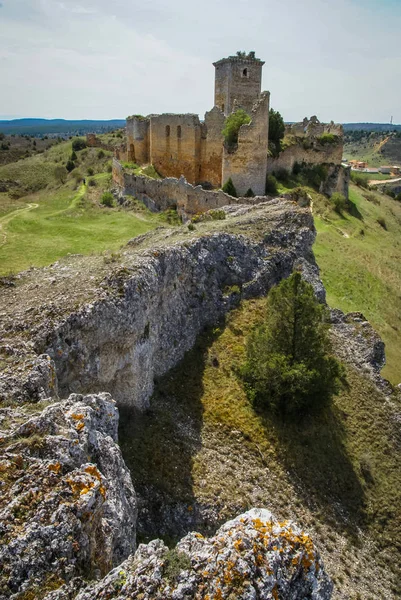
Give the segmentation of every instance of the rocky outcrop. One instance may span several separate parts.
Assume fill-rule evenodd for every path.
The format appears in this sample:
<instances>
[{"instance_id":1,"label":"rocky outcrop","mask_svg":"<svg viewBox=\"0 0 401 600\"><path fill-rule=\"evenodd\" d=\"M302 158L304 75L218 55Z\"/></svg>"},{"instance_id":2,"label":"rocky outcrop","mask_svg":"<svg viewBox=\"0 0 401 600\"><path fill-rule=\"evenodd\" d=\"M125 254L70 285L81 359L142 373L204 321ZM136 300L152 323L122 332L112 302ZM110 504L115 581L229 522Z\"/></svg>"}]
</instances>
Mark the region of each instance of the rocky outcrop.
<instances>
[{"instance_id":1,"label":"rocky outcrop","mask_svg":"<svg viewBox=\"0 0 401 600\"><path fill-rule=\"evenodd\" d=\"M108 394L84 396L71 395L68 400L47 406L40 415L29 418L23 410L2 409L0 427L0 498L0 598L18 598L25 592L30 593L29 598L43 597L43 590L55 588L79 575L93 578L104 575L135 550L136 499L130 476L117 443L118 413L115 403Z\"/></svg>"},{"instance_id":2,"label":"rocky outcrop","mask_svg":"<svg viewBox=\"0 0 401 600\"><path fill-rule=\"evenodd\" d=\"M386 393L392 393L392 388L388 381L381 376L381 371L385 365L385 346L383 341L367 320L362 313L354 312L346 314L337 309L331 310L332 333L336 342L336 352L341 359L352 365L358 370L370 375L377 387Z\"/></svg>"},{"instance_id":3,"label":"rocky outcrop","mask_svg":"<svg viewBox=\"0 0 401 600\"><path fill-rule=\"evenodd\" d=\"M18 399L36 399L50 394L56 396L57 384L60 395L107 391L118 401L145 408L152 392L154 379L162 375L179 362L195 342L197 335L207 326L214 324L242 299L263 295L296 267L303 269L323 300L324 292L311 250L315 235L312 216L308 208L301 208L289 200L277 199L255 207L228 207L226 219L199 224L189 237L187 228L149 234L128 244L117 263L105 265L102 259L91 259L93 267L89 273L86 266L90 259L82 259L82 268L73 260L73 275L68 273L69 267L53 269L51 278L46 270L34 273L35 287L30 289L31 280L26 273L15 289L3 289L5 312L0 320L0 329L6 342L8 360L6 370L0 377L0 396ZM37 311L26 299L27 294L37 295L39 287L47 290L46 298ZM90 289L90 301L76 302L74 295L81 287ZM102 275L92 284L90 280L96 278L96 268ZM48 382L38 375L38 368L41 375L48 373Z\"/></svg>"},{"instance_id":4,"label":"rocky outcrop","mask_svg":"<svg viewBox=\"0 0 401 600\"><path fill-rule=\"evenodd\" d=\"M212 538L208 539L197 533L190 533L178 543L174 550L169 550L161 540L155 540L146 545L139 546L137 553L111 572L102 581L83 590L76 596L76 600L92 600L103 598L119 600L138 598L145 600L223 599L252 600L256 598L288 600L326 600L330 599L333 586L325 572L317 551L310 537L291 522L278 523L269 511L261 509L253 509L222 526ZM46 600L67 600L72 593L62 589L47 596Z\"/></svg>"}]
</instances>

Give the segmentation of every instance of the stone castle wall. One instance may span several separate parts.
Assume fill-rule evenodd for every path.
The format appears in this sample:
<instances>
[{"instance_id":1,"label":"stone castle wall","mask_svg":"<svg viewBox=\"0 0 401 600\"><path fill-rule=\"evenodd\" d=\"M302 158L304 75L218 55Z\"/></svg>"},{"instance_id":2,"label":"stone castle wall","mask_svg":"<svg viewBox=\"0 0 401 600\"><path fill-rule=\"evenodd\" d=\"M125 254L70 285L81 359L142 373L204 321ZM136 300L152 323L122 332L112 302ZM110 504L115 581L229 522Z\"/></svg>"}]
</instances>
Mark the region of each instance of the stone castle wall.
<instances>
[{"instance_id":1,"label":"stone castle wall","mask_svg":"<svg viewBox=\"0 0 401 600\"><path fill-rule=\"evenodd\" d=\"M269 92L263 92L262 96L253 109L251 113L252 121L247 125L242 125L239 132L237 148L233 151L225 147L223 157L223 167L222 180L224 183L231 177L238 194L243 195L250 189L257 195L261 196L265 194L267 167L268 143L269 105L270 100L270 96Z\"/></svg>"},{"instance_id":2,"label":"stone castle wall","mask_svg":"<svg viewBox=\"0 0 401 600\"><path fill-rule=\"evenodd\" d=\"M141 165L151 163L162 176L180 178L182 174L191 184L207 184L211 187L220 187L222 174L223 138L222 132L225 119L224 115L218 107L214 108L205 114L205 121L201 122L198 116L193 114L171 114L153 115L146 117L134 116L127 119L127 138L128 160Z\"/></svg>"},{"instance_id":3,"label":"stone castle wall","mask_svg":"<svg viewBox=\"0 0 401 600\"><path fill-rule=\"evenodd\" d=\"M336 143L323 145L317 143L313 143L312 147L307 149L303 146L302 139L298 142L284 149L277 158L269 158L267 169L268 173L272 173L276 172L280 169L284 169L291 172L295 163L311 165L328 164L340 165L342 161L343 147L343 143Z\"/></svg>"},{"instance_id":4,"label":"stone castle wall","mask_svg":"<svg viewBox=\"0 0 401 600\"><path fill-rule=\"evenodd\" d=\"M225 118L223 113L216 105L213 109L205 114L205 120L202 124L200 167L198 183L204 183L209 182L212 186L217 188L221 186L222 182L223 139L222 131L224 126Z\"/></svg>"},{"instance_id":5,"label":"stone castle wall","mask_svg":"<svg viewBox=\"0 0 401 600\"><path fill-rule=\"evenodd\" d=\"M199 116L191 114L163 114L150 117L150 161L159 173L167 177L174 177L179 178L182 174L190 183L198 183L200 162L201 128Z\"/></svg>"},{"instance_id":6,"label":"stone castle wall","mask_svg":"<svg viewBox=\"0 0 401 600\"><path fill-rule=\"evenodd\" d=\"M205 190L200 186L194 186L187 182L184 177L176 178L153 179L145 176L138 176L126 171L118 160L113 159L113 182L121 194L133 196L144 203L150 210L157 212L165 210L173 206L177 207L177 211L184 221L195 215L200 214L212 209L218 209L224 206L233 205L253 205L266 201L267 197L243 198L235 198L225 193L221 190Z\"/></svg>"}]
</instances>

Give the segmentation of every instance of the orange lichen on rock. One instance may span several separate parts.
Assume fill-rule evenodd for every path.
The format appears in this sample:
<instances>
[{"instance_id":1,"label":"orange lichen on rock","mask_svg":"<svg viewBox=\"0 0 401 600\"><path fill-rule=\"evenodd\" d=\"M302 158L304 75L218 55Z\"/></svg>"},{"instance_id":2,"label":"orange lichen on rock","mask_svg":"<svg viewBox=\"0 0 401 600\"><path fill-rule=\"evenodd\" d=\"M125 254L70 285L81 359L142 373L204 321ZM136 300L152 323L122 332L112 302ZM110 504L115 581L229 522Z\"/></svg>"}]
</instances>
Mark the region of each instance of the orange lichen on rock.
<instances>
[{"instance_id":1,"label":"orange lichen on rock","mask_svg":"<svg viewBox=\"0 0 401 600\"><path fill-rule=\"evenodd\" d=\"M57 474L61 469L61 463L59 462L55 462L57 463L52 463L48 465L48 469L53 472Z\"/></svg>"}]
</instances>

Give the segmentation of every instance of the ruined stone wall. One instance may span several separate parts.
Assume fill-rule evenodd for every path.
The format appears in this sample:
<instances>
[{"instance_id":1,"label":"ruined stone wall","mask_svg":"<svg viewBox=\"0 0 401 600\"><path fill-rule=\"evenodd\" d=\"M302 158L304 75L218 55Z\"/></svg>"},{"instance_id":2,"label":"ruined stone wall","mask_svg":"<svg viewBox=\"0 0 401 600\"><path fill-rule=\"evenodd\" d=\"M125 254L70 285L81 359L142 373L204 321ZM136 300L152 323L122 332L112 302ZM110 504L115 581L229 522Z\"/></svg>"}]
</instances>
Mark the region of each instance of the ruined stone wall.
<instances>
[{"instance_id":1,"label":"ruined stone wall","mask_svg":"<svg viewBox=\"0 0 401 600\"><path fill-rule=\"evenodd\" d=\"M303 137L316 138L326 133L330 133L339 137L344 137L344 132L342 124L336 124L332 121L328 124L320 122L316 116L312 116L309 120L306 116L301 122L286 125L285 130L285 135L293 135L297 137Z\"/></svg>"},{"instance_id":2,"label":"ruined stone wall","mask_svg":"<svg viewBox=\"0 0 401 600\"><path fill-rule=\"evenodd\" d=\"M213 63L215 67L215 106L219 106L226 116L232 112L235 99L237 102L237 106L250 113L256 100L260 97L261 91L262 69L264 62L258 59L254 58L233 56Z\"/></svg>"},{"instance_id":3,"label":"ruined stone wall","mask_svg":"<svg viewBox=\"0 0 401 600\"><path fill-rule=\"evenodd\" d=\"M90 133L86 135L86 140L87 146L99 148L110 151L115 151L116 147L110 144L103 143L94 133Z\"/></svg>"},{"instance_id":4,"label":"ruined stone wall","mask_svg":"<svg viewBox=\"0 0 401 600\"><path fill-rule=\"evenodd\" d=\"M316 142L311 142L311 148L305 148L301 139L298 143L290 146L280 153L279 158L269 158L267 168L268 173L272 173L276 172L280 169L284 169L291 172L295 163L311 165L328 164L340 165L342 161L343 147L343 143L338 143L322 145Z\"/></svg>"},{"instance_id":5,"label":"ruined stone wall","mask_svg":"<svg viewBox=\"0 0 401 600\"><path fill-rule=\"evenodd\" d=\"M223 154L223 167L222 180L224 184L230 177L239 195L244 195L250 188L257 195L261 196L265 194L266 177L267 169L268 137L269 113L269 102L270 96L269 92L263 92L262 97L255 106L251 113L252 120L250 124L241 126L238 138L238 146L234 151L230 151L225 146Z\"/></svg>"},{"instance_id":6,"label":"ruined stone wall","mask_svg":"<svg viewBox=\"0 0 401 600\"><path fill-rule=\"evenodd\" d=\"M201 144L201 124L197 115L189 114L178 115L172 114L150 116L150 161L161 175L165 177L174 177L178 178L182 175L190 182L194 184L199 181Z\"/></svg>"},{"instance_id":7,"label":"ruined stone wall","mask_svg":"<svg viewBox=\"0 0 401 600\"><path fill-rule=\"evenodd\" d=\"M128 117L126 125L127 145L127 153L128 161L136 163L140 165L149 163L149 119L139 116Z\"/></svg>"},{"instance_id":8,"label":"ruined stone wall","mask_svg":"<svg viewBox=\"0 0 401 600\"><path fill-rule=\"evenodd\" d=\"M199 183L203 184L208 182L213 187L221 187L222 183L222 168L223 146L223 138L222 131L224 126L225 118L221 109L216 106L213 109L205 114L205 120L202 125L201 148Z\"/></svg>"},{"instance_id":9,"label":"ruined stone wall","mask_svg":"<svg viewBox=\"0 0 401 600\"><path fill-rule=\"evenodd\" d=\"M184 177L178 178L152 179L145 176L138 176L126 171L118 161L113 160L113 181L119 193L132 196L143 202L151 210L156 212L165 210L172 206L176 206L178 213L184 221L197 214L230 205L256 204L266 201L266 197L244 198L235 198L225 193L221 190L205 190L200 186L194 186L187 182Z\"/></svg>"}]
</instances>

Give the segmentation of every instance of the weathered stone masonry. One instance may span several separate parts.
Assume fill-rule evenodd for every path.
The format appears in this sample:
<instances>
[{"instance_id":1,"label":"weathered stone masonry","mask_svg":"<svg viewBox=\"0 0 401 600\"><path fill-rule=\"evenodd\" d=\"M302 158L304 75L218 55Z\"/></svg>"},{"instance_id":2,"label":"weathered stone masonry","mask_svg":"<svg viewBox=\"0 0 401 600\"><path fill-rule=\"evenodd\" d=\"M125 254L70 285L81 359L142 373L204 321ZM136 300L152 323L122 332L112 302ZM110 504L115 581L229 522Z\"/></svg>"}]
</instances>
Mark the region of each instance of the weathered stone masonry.
<instances>
[{"instance_id":1,"label":"weathered stone masonry","mask_svg":"<svg viewBox=\"0 0 401 600\"><path fill-rule=\"evenodd\" d=\"M291 170L296 162L308 165L326 164L329 168L328 182L322 191L329 194L339 190L347 196L349 175L341 170L343 131L341 125L320 123L316 117L287 126L286 135L292 138L293 144L275 158L269 157L269 123L270 93L261 91L263 61L252 52L228 57L215 62L215 105L210 112L206 112L204 122L195 114L168 114L144 116L135 115L127 119L127 160L140 165L153 164L162 177L180 179L182 175L191 185L202 185L205 189L219 188L231 178L239 196L245 196L250 189L257 196L264 196L267 173L273 173L279 169ZM222 134L226 117L239 108L244 109L251 117L251 123L240 127L237 144L227 148ZM326 133L335 135L335 143L319 146L319 137ZM211 207L206 200L212 197L206 195L204 204L197 202L198 213L207 210ZM139 185L130 185L126 193L130 193ZM198 190L195 194L199 200L202 194ZM178 185L175 194L182 196ZM169 181L165 188L171 188L173 184ZM160 198L156 198L155 205L160 204ZM220 199L213 207L221 206ZM117 171L114 179L121 179Z\"/></svg>"},{"instance_id":2,"label":"weathered stone masonry","mask_svg":"<svg viewBox=\"0 0 401 600\"><path fill-rule=\"evenodd\" d=\"M129 161L139 164L151 163L162 176L180 178L182 174L190 184L218 188L231 176L239 195L244 195L250 187L256 195L263 195L265 191L266 167L268 144L269 93L261 93L261 82L263 61L249 57L230 57L214 63L216 69L215 88L215 106L206 114L203 122L195 114L173 114L151 115L147 117L135 115L127 119L127 156ZM252 117L252 124L241 128L237 147L233 148L228 152L224 147L223 129L226 115L238 108L244 108Z\"/></svg>"}]
</instances>

